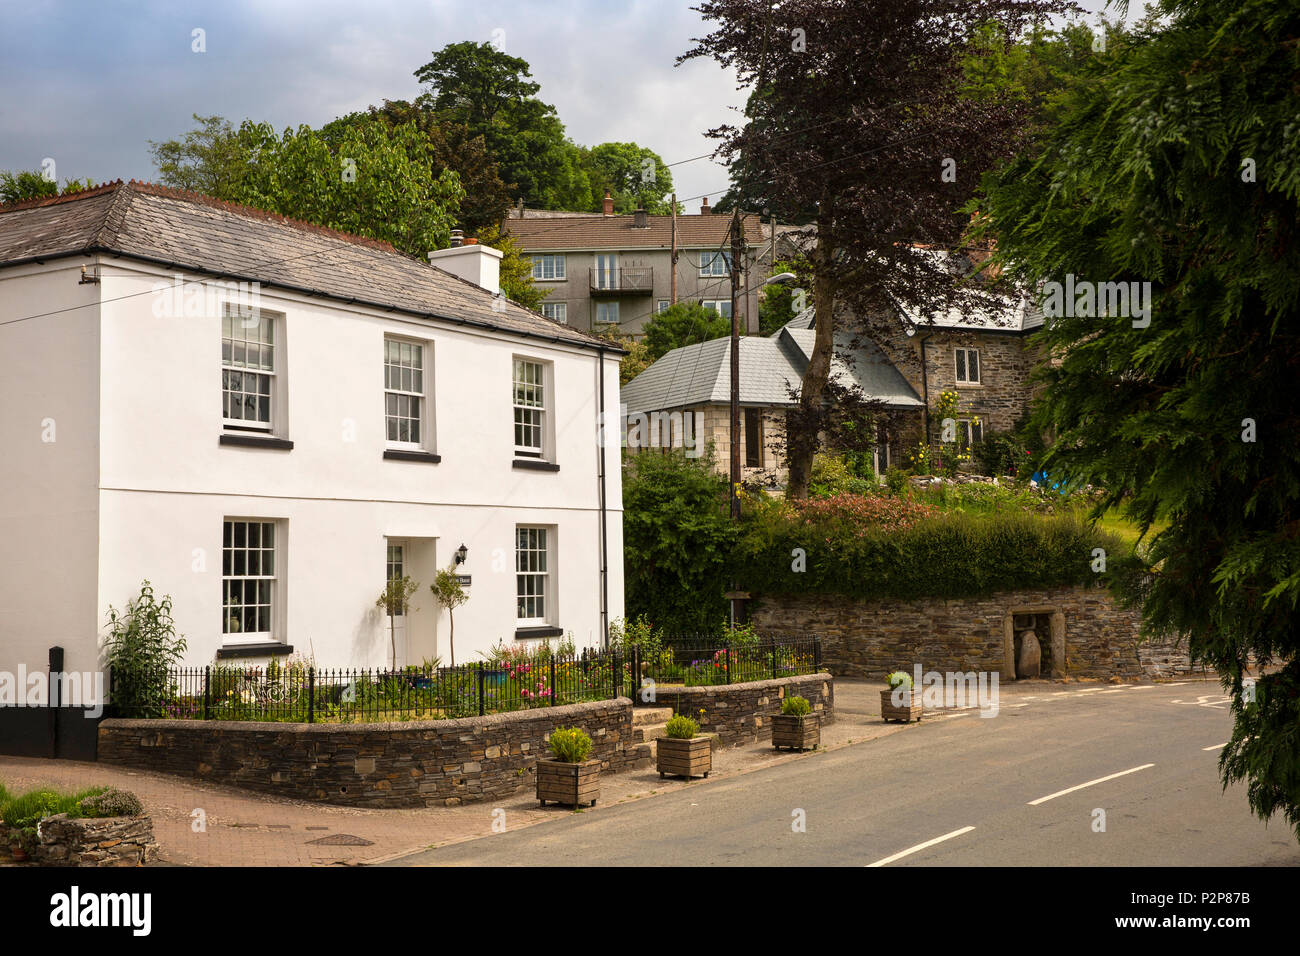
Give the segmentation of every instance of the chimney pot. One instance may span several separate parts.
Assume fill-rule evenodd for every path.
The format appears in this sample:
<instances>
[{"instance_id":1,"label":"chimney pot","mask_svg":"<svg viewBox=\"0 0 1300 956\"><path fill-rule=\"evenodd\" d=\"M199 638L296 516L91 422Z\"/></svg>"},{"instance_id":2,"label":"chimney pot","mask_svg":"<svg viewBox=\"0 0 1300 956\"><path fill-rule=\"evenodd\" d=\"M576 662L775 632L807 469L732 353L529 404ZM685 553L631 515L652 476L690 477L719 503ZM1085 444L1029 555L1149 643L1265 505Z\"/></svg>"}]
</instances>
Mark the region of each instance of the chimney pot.
<instances>
[{"instance_id":1,"label":"chimney pot","mask_svg":"<svg viewBox=\"0 0 1300 956\"><path fill-rule=\"evenodd\" d=\"M456 248L461 246L463 241L463 230L459 229L452 229L450 235L450 239L449 248Z\"/></svg>"},{"instance_id":2,"label":"chimney pot","mask_svg":"<svg viewBox=\"0 0 1300 956\"><path fill-rule=\"evenodd\" d=\"M614 202L609 190L606 190L603 200L603 214L607 216L613 215L614 211Z\"/></svg>"},{"instance_id":3,"label":"chimney pot","mask_svg":"<svg viewBox=\"0 0 1300 956\"><path fill-rule=\"evenodd\" d=\"M702 201L700 209L700 215L709 215L712 211L709 205L708 197L706 195Z\"/></svg>"}]
</instances>

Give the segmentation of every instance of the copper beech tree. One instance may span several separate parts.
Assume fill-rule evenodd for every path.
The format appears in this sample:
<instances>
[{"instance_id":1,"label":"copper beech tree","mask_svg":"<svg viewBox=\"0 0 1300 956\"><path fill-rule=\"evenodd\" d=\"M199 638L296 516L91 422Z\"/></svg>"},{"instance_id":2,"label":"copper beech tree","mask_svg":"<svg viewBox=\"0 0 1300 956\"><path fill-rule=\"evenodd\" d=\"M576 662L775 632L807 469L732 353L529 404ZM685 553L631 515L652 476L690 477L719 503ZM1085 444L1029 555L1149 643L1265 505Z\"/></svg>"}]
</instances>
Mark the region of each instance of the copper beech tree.
<instances>
[{"instance_id":1,"label":"copper beech tree","mask_svg":"<svg viewBox=\"0 0 1300 956\"><path fill-rule=\"evenodd\" d=\"M1025 105L1006 96L975 101L963 95L963 63L977 37L986 39L991 25L1009 44L1046 16L1076 9L1062 0L705 0L697 9L714 29L677 61L708 58L734 71L748 99L743 118L709 131L718 142L718 157L731 163L734 203L808 227L816 337L790 430L814 428L825 410L835 327L853 321L855 334L871 334L871 327L901 307L921 317L985 294L980 284L965 282L935 250L957 247L969 216L961 211L987 169L1014 150L1024 127ZM791 441L786 450L790 497L806 497L815 441Z\"/></svg>"}]
</instances>

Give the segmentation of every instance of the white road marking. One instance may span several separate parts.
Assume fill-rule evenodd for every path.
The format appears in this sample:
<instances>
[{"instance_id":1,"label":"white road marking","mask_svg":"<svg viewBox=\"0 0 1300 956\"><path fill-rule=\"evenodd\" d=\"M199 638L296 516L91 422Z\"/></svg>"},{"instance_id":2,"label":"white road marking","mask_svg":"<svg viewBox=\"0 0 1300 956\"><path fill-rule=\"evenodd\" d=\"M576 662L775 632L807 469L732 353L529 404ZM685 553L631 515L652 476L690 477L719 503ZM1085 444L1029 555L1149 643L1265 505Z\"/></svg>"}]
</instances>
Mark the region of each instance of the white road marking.
<instances>
[{"instance_id":1,"label":"white road marking","mask_svg":"<svg viewBox=\"0 0 1300 956\"><path fill-rule=\"evenodd\" d=\"M1122 688L1104 691L1103 691L1098 695L1105 695L1109 694L1122 693L1124 689Z\"/></svg>"},{"instance_id":2,"label":"white road marking","mask_svg":"<svg viewBox=\"0 0 1300 956\"><path fill-rule=\"evenodd\" d=\"M1153 767L1153 762L1133 768L1089 781L1057 792L1029 802L1028 805L1035 806L1064 795L1101 783L1105 782L1139 771Z\"/></svg>"},{"instance_id":3,"label":"white road marking","mask_svg":"<svg viewBox=\"0 0 1300 956\"><path fill-rule=\"evenodd\" d=\"M940 843L972 831L975 826L967 826L909 848L868 865L868 868L882 867L892 862Z\"/></svg>"},{"instance_id":4,"label":"white road marking","mask_svg":"<svg viewBox=\"0 0 1300 956\"><path fill-rule=\"evenodd\" d=\"M1201 749L1206 752L1215 751L1223 748L1227 746L1229 742L1225 742L1225 743L1204 748Z\"/></svg>"}]
</instances>

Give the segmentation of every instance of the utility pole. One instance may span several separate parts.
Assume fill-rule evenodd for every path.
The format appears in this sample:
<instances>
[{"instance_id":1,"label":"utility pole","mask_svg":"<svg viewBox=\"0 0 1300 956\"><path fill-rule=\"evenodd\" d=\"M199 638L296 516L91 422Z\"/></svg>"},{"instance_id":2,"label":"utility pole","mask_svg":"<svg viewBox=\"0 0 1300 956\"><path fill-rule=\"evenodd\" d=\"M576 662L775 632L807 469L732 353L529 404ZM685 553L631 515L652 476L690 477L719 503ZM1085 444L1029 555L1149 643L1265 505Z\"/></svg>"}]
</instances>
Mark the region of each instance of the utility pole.
<instances>
[{"instance_id":1,"label":"utility pole","mask_svg":"<svg viewBox=\"0 0 1300 956\"><path fill-rule=\"evenodd\" d=\"M671 272L670 305L677 305L677 266L679 255L677 247L676 211L677 200L674 192L671 196Z\"/></svg>"},{"instance_id":2,"label":"utility pole","mask_svg":"<svg viewBox=\"0 0 1300 956\"><path fill-rule=\"evenodd\" d=\"M771 240L771 247L769 268L775 273L777 238L777 217L774 211L770 218Z\"/></svg>"},{"instance_id":3,"label":"utility pole","mask_svg":"<svg viewBox=\"0 0 1300 956\"><path fill-rule=\"evenodd\" d=\"M740 517L740 504L736 488L741 480L740 414L739 399L740 388L739 331L740 266L744 250L744 245L739 206L734 207L730 231L731 326L730 381L730 510L733 521L738 521Z\"/></svg>"}]
</instances>

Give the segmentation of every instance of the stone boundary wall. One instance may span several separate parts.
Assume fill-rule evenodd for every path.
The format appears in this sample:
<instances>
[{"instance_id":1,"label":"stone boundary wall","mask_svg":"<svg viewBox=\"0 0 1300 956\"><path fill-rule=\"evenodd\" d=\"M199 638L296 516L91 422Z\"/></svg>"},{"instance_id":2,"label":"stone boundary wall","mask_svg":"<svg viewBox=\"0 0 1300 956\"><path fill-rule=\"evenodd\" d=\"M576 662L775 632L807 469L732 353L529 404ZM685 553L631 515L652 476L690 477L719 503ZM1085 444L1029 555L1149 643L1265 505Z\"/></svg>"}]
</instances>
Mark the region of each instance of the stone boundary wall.
<instances>
[{"instance_id":1,"label":"stone boundary wall","mask_svg":"<svg viewBox=\"0 0 1300 956\"><path fill-rule=\"evenodd\" d=\"M34 860L42 865L96 867L140 866L156 859L158 846L154 839L152 820L149 816L90 818L69 818L65 813L41 821L38 828L39 844L35 849Z\"/></svg>"},{"instance_id":2,"label":"stone boundary wall","mask_svg":"<svg viewBox=\"0 0 1300 956\"><path fill-rule=\"evenodd\" d=\"M1201 672L1189 664L1186 644L1142 645L1138 639L1139 610L1121 608L1104 587L1065 587L1052 589L1003 592L976 598L868 601L823 594L764 596L751 607L751 620L758 631L779 636L817 634L823 638L822 661L827 670L840 677L879 678L896 669L911 671L918 662L924 671L999 672L1001 681L1015 679L1013 614L1039 614L1051 616L1051 633L1037 635L1051 649L1054 672L1042 676L1148 678Z\"/></svg>"},{"instance_id":3,"label":"stone boundary wall","mask_svg":"<svg viewBox=\"0 0 1300 956\"><path fill-rule=\"evenodd\" d=\"M536 760L545 756L550 732L558 726L581 726L593 739L593 757L602 760L602 770L618 772L649 760L649 747L633 743L631 700L619 699L456 719L363 724L312 724L226 721L106 719L99 724L98 758L101 762L188 776L286 797L354 807L389 808L433 806L504 797L534 785Z\"/></svg>"},{"instance_id":4,"label":"stone boundary wall","mask_svg":"<svg viewBox=\"0 0 1300 956\"><path fill-rule=\"evenodd\" d=\"M657 690L655 706L672 706L675 713L690 716L698 721L702 732L716 734L721 745L732 746L771 738L771 716L780 712L781 703L786 696L804 696L812 705L814 713L821 714L823 723L834 721L834 689L831 674L824 673L734 684L664 689Z\"/></svg>"},{"instance_id":5,"label":"stone boundary wall","mask_svg":"<svg viewBox=\"0 0 1300 956\"><path fill-rule=\"evenodd\" d=\"M40 820L35 838L15 828L0 827L0 860L15 863L24 862L12 856L11 847L18 846L28 853L27 863L48 866L107 867L139 866L156 860L158 847L155 841L152 820L148 815L89 818L70 818L66 813Z\"/></svg>"}]
</instances>

